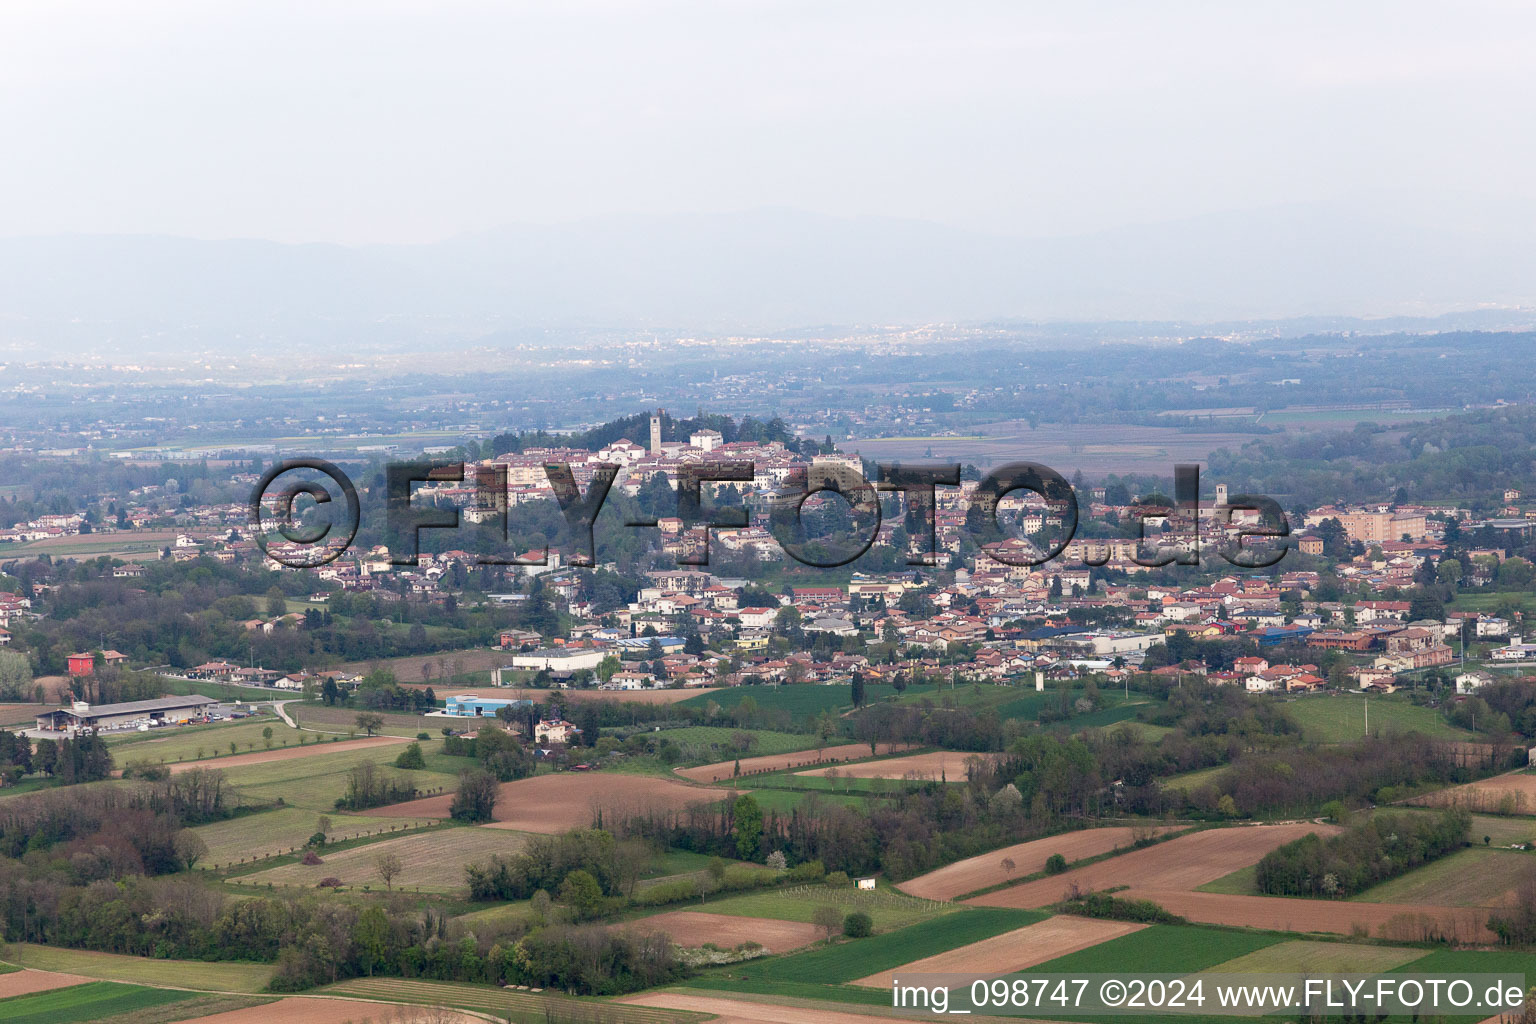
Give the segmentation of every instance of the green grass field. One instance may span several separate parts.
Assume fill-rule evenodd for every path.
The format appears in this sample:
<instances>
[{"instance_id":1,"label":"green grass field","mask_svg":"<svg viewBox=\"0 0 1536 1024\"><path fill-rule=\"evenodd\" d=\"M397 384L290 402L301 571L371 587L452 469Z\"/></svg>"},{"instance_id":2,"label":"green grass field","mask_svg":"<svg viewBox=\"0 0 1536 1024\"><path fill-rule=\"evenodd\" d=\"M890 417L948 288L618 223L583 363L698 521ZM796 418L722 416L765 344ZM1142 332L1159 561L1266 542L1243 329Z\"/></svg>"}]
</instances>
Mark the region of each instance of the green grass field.
<instances>
[{"instance_id":1,"label":"green grass field","mask_svg":"<svg viewBox=\"0 0 1536 1024\"><path fill-rule=\"evenodd\" d=\"M67 1024L103 1021L115 1016L184 1001L192 997L192 993L99 981L94 981L73 986L0 1000L0 1019L9 1024Z\"/></svg>"},{"instance_id":2,"label":"green grass field","mask_svg":"<svg viewBox=\"0 0 1536 1024\"><path fill-rule=\"evenodd\" d=\"M681 748L686 762L713 763L736 757L782 754L816 748L817 742L815 735L767 730L740 730L726 727L704 726L690 726L676 729L666 729L654 735L658 741L670 740ZM744 751L737 744L737 739L744 736L750 739L750 746Z\"/></svg>"},{"instance_id":3,"label":"green grass field","mask_svg":"<svg viewBox=\"0 0 1536 1024\"><path fill-rule=\"evenodd\" d=\"M1229 765L1218 765L1210 767L1191 771L1175 775L1163 780L1161 784L1165 788L1182 790L1187 792L1195 790L1207 784L1213 784L1218 777L1229 769Z\"/></svg>"},{"instance_id":4,"label":"green grass field","mask_svg":"<svg viewBox=\"0 0 1536 1024\"><path fill-rule=\"evenodd\" d=\"M1043 920L1048 914L1030 911L966 907L902 928L863 939L812 948L791 955L754 961L749 973L753 981L798 983L841 984L967 944L988 938ZM735 988L734 980L718 974L698 977L688 983L692 988Z\"/></svg>"},{"instance_id":5,"label":"green grass field","mask_svg":"<svg viewBox=\"0 0 1536 1024\"><path fill-rule=\"evenodd\" d=\"M1131 969L1144 973L1178 973L1205 970L1239 956L1252 953L1283 941L1283 936L1266 933L1228 931L1184 925L1154 925L1141 930L1041 964L1030 970L1042 973L1115 972Z\"/></svg>"},{"instance_id":6,"label":"green grass field","mask_svg":"<svg viewBox=\"0 0 1536 1024\"><path fill-rule=\"evenodd\" d=\"M202 864L208 866L254 857L272 855L303 845L318 829L318 819L323 812L295 807L283 807L197 827L192 830L207 844L209 851ZM334 841L367 831L410 823L400 819L376 818L332 812L326 815L331 819L331 828L327 833L328 841Z\"/></svg>"},{"instance_id":7,"label":"green grass field","mask_svg":"<svg viewBox=\"0 0 1536 1024\"><path fill-rule=\"evenodd\" d=\"M320 811L331 811L337 799L345 793L348 775L352 768L367 763L390 765L399 752L401 746L391 745L357 748L330 753L323 752L324 744L317 744L313 755L263 763L232 766L226 769L228 784L255 803L275 802L280 796L289 805ZM457 778L452 775L427 771L404 771L420 789L451 788L457 785Z\"/></svg>"},{"instance_id":8,"label":"green grass field","mask_svg":"<svg viewBox=\"0 0 1536 1024\"><path fill-rule=\"evenodd\" d=\"M315 742L316 737L291 728L274 716L263 716L260 720L193 726L166 727L146 733L128 733L110 742L114 760L120 766L136 761L173 763L229 756L229 743L235 742L240 754L268 749L262 730L272 729L272 749L282 749L285 739L288 746L297 746L301 734L309 744Z\"/></svg>"},{"instance_id":9,"label":"green grass field","mask_svg":"<svg viewBox=\"0 0 1536 1024\"><path fill-rule=\"evenodd\" d=\"M1469 839L1475 845L1481 845L1484 836L1488 836L1491 846L1508 846L1536 841L1536 818L1473 814L1468 832ZM1435 814L1440 812L1427 809L1394 806L1390 808L1392 813L1412 813Z\"/></svg>"},{"instance_id":10,"label":"green grass field","mask_svg":"<svg viewBox=\"0 0 1536 1024\"><path fill-rule=\"evenodd\" d=\"M1405 699L1377 696L1368 699L1359 695L1344 694L1308 697L1285 703L1284 708L1287 715L1301 727L1307 740L1325 743L1341 743L1365 736L1366 706L1368 702L1370 732L1374 735L1391 735L1416 731L1437 739L1472 740L1472 734L1448 724L1437 710L1413 705Z\"/></svg>"},{"instance_id":11,"label":"green grass field","mask_svg":"<svg viewBox=\"0 0 1536 1024\"><path fill-rule=\"evenodd\" d=\"M1231 973L1300 973L1312 975L1329 973L1340 974L1351 973L1376 974L1385 972L1422 958L1427 951L1416 948L1350 944L1352 943L1297 940L1280 942L1223 962L1211 968L1212 972Z\"/></svg>"},{"instance_id":12,"label":"green grass field","mask_svg":"<svg viewBox=\"0 0 1536 1024\"><path fill-rule=\"evenodd\" d=\"M210 991L248 993L258 993L264 990L273 973L273 965L224 962L215 963L144 958L30 944L17 943L7 946L6 959L27 968L81 975L98 979L155 985L160 984Z\"/></svg>"},{"instance_id":13,"label":"green grass field","mask_svg":"<svg viewBox=\"0 0 1536 1024\"><path fill-rule=\"evenodd\" d=\"M425 892L454 892L466 889L465 869L468 864L488 862L493 855L510 855L523 847L528 837L512 830L463 827L438 830L366 843L338 852L321 851L322 865L284 864L233 879L242 884L314 887L321 879L333 877L350 886L384 889L385 883L377 871L377 859L388 852L399 858L401 871L392 883L396 889L419 889Z\"/></svg>"},{"instance_id":14,"label":"green grass field","mask_svg":"<svg viewBox=\"0 0 1536 1024\"><path fill-rule=\"evenodd\" d=\"M1536 869L1536 858L1516 851L1473 848L1453 853L1368 889L1352 898L1363 902L1446 905L1451 906L1498 906L1504 894L1515 887L1523 876Z\"/></svg>"},{"instance_id":15,"label":"green grass field","mask_svg":"<svg viewBox=\"0 0 1536 1024\"><path fill-rule=\"evenodd\" d=\"M835 906L844 914L862 910L870 915L878 932L890 931L933 919L957 909L956 905L914 898L891 889L859 890L851 887L831 888L824 885L807 885L729 897L689 908L708 913L811 923L816 909L821 906Z\"/></svg>"}]
</instances>

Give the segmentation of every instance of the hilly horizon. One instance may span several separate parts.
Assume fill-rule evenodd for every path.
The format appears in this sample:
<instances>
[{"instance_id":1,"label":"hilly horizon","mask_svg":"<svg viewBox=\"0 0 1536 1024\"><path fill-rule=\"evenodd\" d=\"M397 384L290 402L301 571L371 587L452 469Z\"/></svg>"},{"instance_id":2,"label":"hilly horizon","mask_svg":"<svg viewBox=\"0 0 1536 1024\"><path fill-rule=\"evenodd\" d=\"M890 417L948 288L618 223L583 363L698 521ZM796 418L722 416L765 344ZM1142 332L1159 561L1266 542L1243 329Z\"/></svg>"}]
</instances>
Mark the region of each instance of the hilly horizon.
<instances>
[{"instance_id":1,"label":"hilly horizon","mask_svg":"<svg viewBox=\"0 0 1536 1024\"><path fill-rule=\"evenodd\" d=\"M1457 231L1362 213L1328 202L1208 216L1060 238L1017 238L908 219L830 216L776 208L724 214L604 217L556 225L517 225L415 245L292 244L246 239L207 240L147 235L67 235L0 238L0 329L10 345L100 343L88 326L110 325L122 345L192 346L233 333L279 344L319 340L478 339L510 330L664 329L754 333L795 330L810 325L904 324L1019 320L1239 321L1318 317L1430 317L1457 310L1509 309L1536 303L1536 256L1519 244L1515 225Z\"/></svg>"}]
</instances>

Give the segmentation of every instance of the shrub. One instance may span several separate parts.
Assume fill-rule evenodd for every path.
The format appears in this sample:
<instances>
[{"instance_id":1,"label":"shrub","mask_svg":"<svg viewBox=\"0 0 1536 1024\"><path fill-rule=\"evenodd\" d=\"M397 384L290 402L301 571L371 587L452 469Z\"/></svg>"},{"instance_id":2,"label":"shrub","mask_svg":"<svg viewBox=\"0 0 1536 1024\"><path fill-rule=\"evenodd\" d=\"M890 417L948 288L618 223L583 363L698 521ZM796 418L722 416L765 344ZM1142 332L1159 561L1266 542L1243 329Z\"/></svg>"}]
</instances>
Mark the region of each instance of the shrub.
<instances>
[{"instance_id":1,"label":"shrub","mask_svg":"<svg viewBox=\"0 0 1536 1024\"><path fill-rule=\"evenodd\" d=\"M1045 863L1044 869L1047 874L1054 875L1062 873L1068 869L1068 865L1064 856L1060 853L1055 853L1050 856Z\"/></svg>"},{"instance_id":2,"label":"shrub","mask_svg":"<svg viewBox=\"0 0 1536 1024\"><path fill-rule=\"evenodd\" d=\"M327 843L326 831L318 831L311 835L307 841L306 845L318 848L323 848Z\"/></svg>"},{"instance_id":3,"label":"shrub","mask_svg":"<svg viewBox=\"0 0 1536 1024\"><path fill-rule=\"evenodd\" d=\"M844 871L835 871L826 875L824 881L827 886L832 887L846 887L849 883L849 877Z\"/></svg>"},{"instance_id":4,"label":"shrub","mask_svg":"<svg viewBox=\"0 0 1536 1024\"><path fill-rule=\"evenodd\" d=\"M1106 893L1079 891L1074 884L1061 908L1067 912L1081 916L1146 923L1167 924L1178 924L1187 923L1183 917L1173 914L1153 901L1118 898Z\"/></svg>"},{"instance_id":5,"label":"shrub","mask_svg":"<svg viewBox=\"0 0 1536 1024\"><path fill-rule=\"evenodd\" d=\"M326 877L316 884L318 888L328 888L337 889L341 888L343 884L339 878L333 877Z\"/></svg>"},{"instance_id":6,"label":"shrub","mask_svg":"<svg viewBox=\"0 0 1536 1024\"><path fill-rule=\"evenodd\" d=\"M826 875L825 867L822 861L818 859L803 862L790 869L787 876L790 881L797 882L810 882L822 879Z\"/></svg>"},{"instance_id":7,"label":"shrub","mask_svg":"<svg viewBox=\"0 0 1536 1024\"><path fill-rule=\"evenodd\" d=\"M396 768L411 770L425 769L424 757L420 743L412 742L403 749L394 762Z\"/></svg>"},{"instance_id":8,"label":"shrub","mask_svg":"<svg viewBox=\"0 0 1536 1024\"><path fill-rule=\"evenodd\" d=\"M418 732L415 738L419 741L427 741L431 739L430 734L426 732Z\"/></svg>"},{"instance_id":9,"label":"shrub","mask_svg":"<svg viewBox=\"0 0 1536 1024\"><path fill-rule=\"evenodd\" d=\"M312 848L305 852L300 862L307 866L312 866L322 864L322 860Z\"/></svg>"},{"instance_id":10,"label":"shrub","mask_svg":"<svg viewBox=\"0 0 1536 1024\"><path fill-rule=\"evenodd\" d=\"M843 935L850 938L860 938L867 937L872 933L873 927L871 915L861 911L855 911L844 917L842 924Z\"/></svg>"}]
</instances>

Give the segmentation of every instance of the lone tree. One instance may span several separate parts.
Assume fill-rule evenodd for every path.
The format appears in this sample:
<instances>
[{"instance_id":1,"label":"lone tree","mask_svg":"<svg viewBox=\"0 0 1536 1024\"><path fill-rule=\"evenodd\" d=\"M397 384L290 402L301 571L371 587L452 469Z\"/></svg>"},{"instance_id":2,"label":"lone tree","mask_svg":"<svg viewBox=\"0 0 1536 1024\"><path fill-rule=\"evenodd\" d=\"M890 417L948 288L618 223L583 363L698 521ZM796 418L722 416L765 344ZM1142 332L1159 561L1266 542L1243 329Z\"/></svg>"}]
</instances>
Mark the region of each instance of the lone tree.
<instances>
[{"instance_id":1,"label":"lone tree","mask_svg":"<svg viewBox=\"0 0 1536 1024\"><path fill-rule=\"evenodd\" d=\"M375 871L378 876L386 885L387 890L392 891L392 880L399 875L403 868L401 858L393 852L384 852L377 856L374 863Z\"/></svg>"},{"instance_id":2,"label":"lone tree","mask_svg":"<svg viewBox=\"0 0 1536 1024\"><path fill-rule=\"evenodd\" d=\"M1001 860L1001 865L1006 877L1011 877L1012 873L1016 870L1016 864L1011 857L1006 857Z\"/></svg>"},{"instance_id":3,"label":"lone tree","mask_svg":"<svg viewBox=\"0 0 1536 1024\"><path fill-rule=\"evenodd\" d=\"M493 813L497 795L497 779L484 769L476 768L461 773L459 787L450 807L450 815L453 819L470 822L484 822L493 820Z\"/></svg>"},{"instance_id":4,"label":"lone tree","mask_svg":"<svg viewBox=\"0 0 1536 1024\"><path fill-rule=\"evenodd\" d=\"M357 727L364 730L368 736L372 736L384 726L384 719L381 714L374 712L361 712L356 717L355 721Z\"/></svg>"},{"instance_id":5,"label":"lone tree","mask_svg":"<svg viewBox=\"0 0 1536 1024\"><path fill-rule=\"evenodd\" d=\"M819 905L813 911L813 924L825 930L827 940L830 940L835 932L841 929L843 921L843 915L837 907L829 905Z\"/></svg>"},{"instance_id":6,"label":"lone tree","mask_svg":"<svg viewBox=\"0 0 1536 1024\"><path fill-rule=\"evenodd\" d=\"M209 849L203 839L194 832L188 829L182 829L176 833L173 839L173 847L178 858L187 870L193 869L198 860L207 855Z\"/></svg>"}]
</instances>

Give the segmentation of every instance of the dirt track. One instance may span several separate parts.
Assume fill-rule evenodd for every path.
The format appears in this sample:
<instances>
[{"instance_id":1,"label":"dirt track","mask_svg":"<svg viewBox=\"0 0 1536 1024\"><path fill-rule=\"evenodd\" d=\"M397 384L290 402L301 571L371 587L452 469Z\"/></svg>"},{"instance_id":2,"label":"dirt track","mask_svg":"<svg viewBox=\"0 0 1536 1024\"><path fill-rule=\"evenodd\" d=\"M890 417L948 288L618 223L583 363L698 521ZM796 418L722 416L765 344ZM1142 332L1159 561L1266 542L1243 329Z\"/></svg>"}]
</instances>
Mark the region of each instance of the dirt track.
<instances>
[{"instance_id":1,"label":"dirt track","mask_svg":"<svg viewBox=\"0 0 1536 1024\"><path fill-rule=\"evenodd\" d=\"M29 969L0 974L0 999L50 990L90 982L97 979L71 974Z\"/></svg>"},{"instance_id":2,"label":"dirt track","mask_svg":"<svg viewBox=\"0 0 1536 1024\"><path fill-rule=\"evenodd\" d=\"M1000 890L966 902L979 905L1036 909L1059 901L1070 886L1099 890L1127 884L1141 890L1188 891L1255 863L1272 849L1312 832L1326 836L1339 831L1335 826L1298 823L1275 825L1239 826L1201 831L1054 876Z\"/></svg>"},{"instance_id":3,"label":"dirt track","mask_svg":"<svg viewBox=\"0 0 1536 1024\"><path fill-rule=\"evenodd\" d=\"M635 928L665 932L680 946L701 946L708 942L727 950L748 941L760 943L769 953L780 953L807 945L823 937L824 931L814 924L690 911L675 911L641 919L632 923Z\"/></svg>"},{"instance_id":4,"label":"dirt track","mask_svg":"<svg viewBox=\"0 0 1536 1024\"><path fill-rule=\"evenodd\" d=\"M878 988L889 988L894 978L915 973L1012 973L1139 930L1146 925L1063 916L1058 916L1013 931L925 958L854 981L855 985Z\"/></svg>"},{"instance_id":5,"label":"dirt track","mask_svg":"<svg viewBox=\"0 0 1536 1024\"><path fill-rule=\"evenodd\" d=\"M197 768L223 768L266 763L347 751L365 747L406 743L408 739L392 736L377 736L336 742L323 742L254 752L192 762L179 762L169 766L172 774L177 774Z\"/></svg>"},{"instance_id":6,"label":"dirt track","mask_svg":"<svg viewBox=\"0 0 1536 1024\"><path fill-rule=\"evenodd\" d=\"M897 885L899 889L911 895L931 900L950 900L970 892L1007 881L1009 874L1002 867L1001 860L1010 859L1016 864L1011 876L1026 876L1043 870L1047 859L1058 852L1069 862L1110 852L1118 847L1130 848L1134 841L1134 830L1128 826L1082 830L1018 844L957 862Z\"/></svg>"},{"instance_id":7,"label":"dirt track","mask_svg":"<svg viewBox=\"0 0 1536 1024\"><path fill-rule=\"evenodd\" d=\"M271 1024L277 1020L285 1024L345 1024L349 1022L370 1021L380 1024L484 1024L483 1018L445 1009L355 1000L308 997L287 997L273 1003L191 1019L182 1024Z\"/></svg>"},{"instance_id":8,"label":"dirt track","mask_svg":"<svg viewBox=\"0 0 1536 1024\"><path fill-rule=\"evenodd\" d=\"M694 803L713 802L739 795L739 791L713 791L664 778L599 772L585 773L566 772L503 783L499 787L494 826L550 835L592 825L599 809L606 815L658 808L677 810ZM454 794L446 793L368 811L369 815L408 818L447 818Z\"/></svg>"},{"instance_id":9,"label":"dirt track","mask_svg":"<svg viewBox=\"0 0 1536 1024\"><path fill-rule=\"evenodd\" d=\"M796 775L824 777L833 770L843 777L899 779L911 778L938 780L942 778L951 782L966 781L966 762L973 757L988 759L996 755L967 753L950 751L938 751L879 761L872 761L840 767L826 767L797 772Z\"/></svg>"},{"instance_id":10,"label":"dirt track","mask_svg":"<svg viewBox=\"0 0 1536 1024\"><path fill-rule=\"evenodd\" d=\"M742 774L780 770L802 766L808 767L820 764L824 766L870 756L868 744L860 743L825 747L819 753L814 749L776 755L765 755L741 759L740 766ZM734 775L736 764L734 760L691 768L673 770L677 775L698 782L728 781ZM895 745L886 744L886 753L895 753Z\"/></svg>"}]
</instances>

